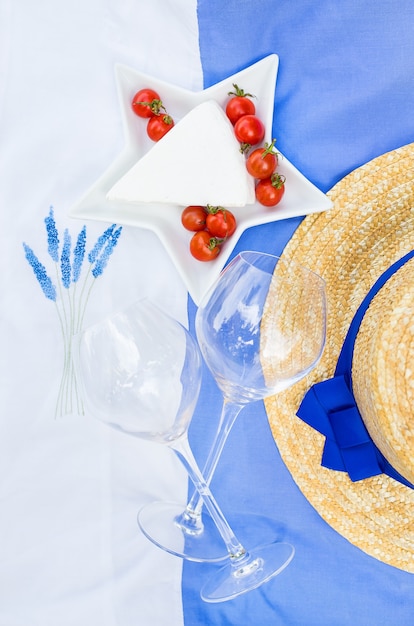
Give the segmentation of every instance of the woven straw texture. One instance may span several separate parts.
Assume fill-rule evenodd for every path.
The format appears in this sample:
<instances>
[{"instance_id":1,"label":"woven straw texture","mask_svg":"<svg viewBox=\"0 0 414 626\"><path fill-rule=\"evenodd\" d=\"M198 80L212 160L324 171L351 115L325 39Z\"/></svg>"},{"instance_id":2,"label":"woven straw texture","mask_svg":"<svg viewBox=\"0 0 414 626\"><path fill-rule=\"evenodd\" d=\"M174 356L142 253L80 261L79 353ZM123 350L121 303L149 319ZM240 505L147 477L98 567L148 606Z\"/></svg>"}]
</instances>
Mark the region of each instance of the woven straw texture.
<instances>
[{"instance_id":1,"label":"woven straw texture","mask_svg":"<svg viewBox=\"0 0 414 626\"><path fill-rule=\"evenodd\" d=\"M355 344L352 373L354 394L360 412L372 439L393 467L409 481L414 484L414 425L413 421L414 391L414 259L405 264L397 273L392 276L371 303L363 319Z\"/></svg>"},{"instance_id":2,"label":"woven straw texture","mask_svg":"<svg viewBox=\"0 0 414 626\"><path fill-rule=\"evenodd\" d=\"M381 274L392 264L414 248L414 143L381 156L354 171L339 182L328 194L334 206L328 211L306 217L297 230L284 251L282 257L303 264L324 278L326 285L328 305L327 341L321 360L308 376L287 390L265 400L265 406L273 436L285 463L302 492L326 522L353 544L371 556L397 568L414 573L414 491L384 475L353 483L345 473L326 469L320 464L324 442L323 436L296 417L296 412L305 393L314 383L332 377L346 333L356 311L366 294Z\"/></svg>"}]
</instances>

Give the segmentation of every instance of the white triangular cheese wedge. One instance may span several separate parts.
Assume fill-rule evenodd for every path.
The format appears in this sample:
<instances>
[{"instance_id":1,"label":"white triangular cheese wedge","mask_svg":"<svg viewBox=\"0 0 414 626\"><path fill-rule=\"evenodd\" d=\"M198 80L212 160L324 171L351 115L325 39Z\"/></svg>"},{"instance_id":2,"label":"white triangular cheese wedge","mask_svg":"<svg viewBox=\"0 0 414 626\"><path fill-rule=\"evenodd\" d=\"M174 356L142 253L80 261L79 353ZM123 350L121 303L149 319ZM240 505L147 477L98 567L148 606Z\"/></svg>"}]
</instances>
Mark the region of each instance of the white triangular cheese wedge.
<instances>
[{"instance_id":1,"label":"white triangular cheese wedge","mask_svg":"<svg viewBox=\"0 0 414 626\"><path fill-rule=\"evenodd\" d=\"M184 117L133 166L107 193L108 200L131 202L150 202L186 205L220 205L228 207L244 206L255 202L254 182L246 169L245 158L240 151L240 145L234 135L233 128L221 107L215 101L210 100L195 107Z\"/></svg>"}]
</instances>

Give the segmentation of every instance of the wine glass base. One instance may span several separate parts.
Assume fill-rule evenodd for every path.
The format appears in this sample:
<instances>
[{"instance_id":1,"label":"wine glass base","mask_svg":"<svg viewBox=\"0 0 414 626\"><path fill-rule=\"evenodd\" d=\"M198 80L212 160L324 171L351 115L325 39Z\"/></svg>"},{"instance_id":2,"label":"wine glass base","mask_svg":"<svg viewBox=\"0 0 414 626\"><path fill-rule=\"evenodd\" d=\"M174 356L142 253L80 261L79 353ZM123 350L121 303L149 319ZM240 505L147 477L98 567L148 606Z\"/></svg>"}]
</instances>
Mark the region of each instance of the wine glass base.
<instances>
[{"instance_id":1,"label":"wine glass base","mask_svg":"<svg viewBox=\"0 0 414 626\"><path fill-rule=\"evenodd\" d=\"M259 547L249 552L250 559L238 567L230 562L214 573L203 587L201 591L201 597L205 602L216 603L230 600L242 594L257 588L282 572L292 560L295 551L292 545L288 543L280 542Z\"/></svg>"},{"instance_id":2,"label":"wine glass base","mask_svg":"<svg viewBox=\"0 0 414 626\"><path fill-rule=\"evenodd\" d=\"M225 545L216 527L209 514L203 509L202 518L204 529L199 535L185 533L175 520L183 514L186 505L163 501L149 504L139 511L137 519L139 527L146 537L161 549L186 560L198 562L219 562L229 558ZM237 513L229 516L229 521L238 538L246 545L270 543L278 539L278 533L277 522L267 517L249 513Z\"/></svg>"},{"instance_id":3,"label":"wine glass base","mask_svg":"<svg viewBox=\"0 0 414 626\"><path fill-rule=\"evenodd\" d=\"M176 556L189 560L201 562L219 562L229 557L226 548L210 516L203 513L203 520L204 530L199 534L188 534L183 531L182 527L177 524L176 519L183 514L186 505L170 502L154 502L144 507L139 511L137 519L139 527L147 538L160 548Z\"/></svg>"}]
</instances>

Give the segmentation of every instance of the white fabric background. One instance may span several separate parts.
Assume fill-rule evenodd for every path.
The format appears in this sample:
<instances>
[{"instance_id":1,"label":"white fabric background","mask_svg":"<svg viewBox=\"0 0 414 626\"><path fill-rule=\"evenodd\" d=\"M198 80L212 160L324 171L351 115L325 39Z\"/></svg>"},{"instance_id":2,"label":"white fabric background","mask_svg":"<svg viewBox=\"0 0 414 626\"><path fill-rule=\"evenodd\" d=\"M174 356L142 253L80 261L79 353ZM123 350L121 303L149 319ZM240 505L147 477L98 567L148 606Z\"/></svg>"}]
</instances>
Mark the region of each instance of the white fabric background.
<instances>
[{"instance_id":1,"label":"white fabric background","mask_svg":"<svg viewBox=\"0 0 414 626\"><path fill-rule=\"evenodd\" d=\"M27 242L44 262L48 261L44 219L53 205L59 234L68 227L74 239L84 223L68 218L67 211L122 150L123 138L114 77L114 64L120 62L195 91L202 88L195 0L153 0L148 4L128 0L20 1L0 0L0 142L1 274L0 376L1 380L0 453L0 626L147 626L182 625L181 561L158 550L139 533L135 516L141 505L154 499L186 497L187 478L171 451L112 432L91 418L73 414L55 418L54 412L62 365L62 341L54 303L45 298L23 253L22 242ZM152 233L126 227L102 277L96 283L88 306L86 324L146 294L184 322L187 318L187 291L158 240ZM91 245L107 226L88 222L88 241Z\"/></svg>"}]
</instances>

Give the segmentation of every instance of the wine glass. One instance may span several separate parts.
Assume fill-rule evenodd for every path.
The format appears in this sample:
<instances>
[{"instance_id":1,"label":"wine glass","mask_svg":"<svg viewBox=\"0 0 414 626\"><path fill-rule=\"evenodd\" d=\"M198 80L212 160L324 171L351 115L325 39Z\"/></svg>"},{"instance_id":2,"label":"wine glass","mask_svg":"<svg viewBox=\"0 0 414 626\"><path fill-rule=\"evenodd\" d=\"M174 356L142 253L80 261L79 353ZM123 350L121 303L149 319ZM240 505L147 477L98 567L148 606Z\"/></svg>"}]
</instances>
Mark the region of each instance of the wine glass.
<instances>
[{"instance_id":1,"label":"wine glass","mask_svg":"<svg viewBox=\"0 0 414 626\"><path fill-rule=\"evenodd\" d=\"M196 313L195 327L200 348L205 361L223 395L223 404L218 428L203 471L207 484L210 483L229 433L240 412L248 403L266 398L287 388L308 374L320 359L324 347L326 330L326 302L324 281L318 275L301 265L270 254L250 251L244 251L237 255L224 270L203 299ZM202 515L202 499L195 490L185 509L178 503L155 503L147 505L139 514L139 523L144 533L158 545L178 556L195 561L218 561L225 557L222 543L217 538L215 527L208 515ZM247 527L255 526L258 530L263 521L262 515L250 520ZM149 532L148 520L153 518L156 511L159 522L158 530L153 523ZM180 537L186 540L179 545ZM171 531L167 538L166 528Z\"/></svg>"},{"instance_id":2,"label":"wine glass","mask_svg":"<svg viewBox=\"0 0 414 626\"><path fill-rule=\"evenodd\" d=\"M228 563L206 583L201 592L203 600L214 602L227 600L259 586L283 570L293 557L293 547L286 543L274 543L248 552L237 538L223 515L195 461L188 442L188 429L200 390L202 361L197 342L181 324L147 301L143 300L86 329L76 338L74 359L77 376L87 406L93 414L108 425L130 435L169 446L176 453L202 497L227 549Z\"/></svg>"}]
</instances>

